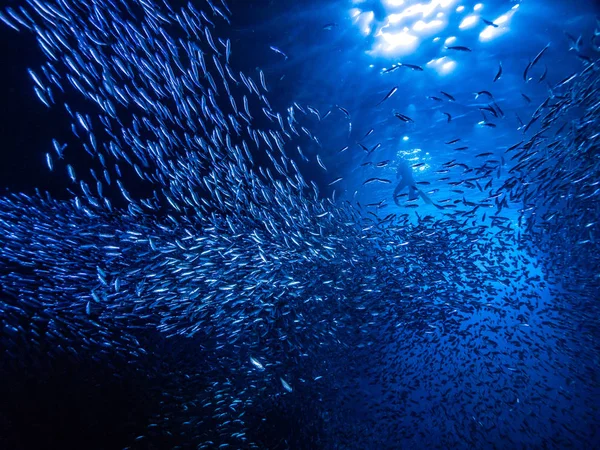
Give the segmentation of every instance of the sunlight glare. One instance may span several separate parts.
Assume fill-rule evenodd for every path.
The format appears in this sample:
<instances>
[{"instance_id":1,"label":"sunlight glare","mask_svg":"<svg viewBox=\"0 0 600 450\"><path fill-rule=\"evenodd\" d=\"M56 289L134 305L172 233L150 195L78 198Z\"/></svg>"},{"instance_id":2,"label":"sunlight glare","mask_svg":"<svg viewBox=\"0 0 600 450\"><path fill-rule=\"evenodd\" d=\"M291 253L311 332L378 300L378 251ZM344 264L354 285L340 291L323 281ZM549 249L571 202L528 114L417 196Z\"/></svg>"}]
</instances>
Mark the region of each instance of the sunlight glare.
<instances>
[{"instance_id":1,"label":"sunlight glare","mask_svg":"<svg viewBox=\"0 0 600 450\"><path fill-rule=\"evenodd\" d=\"M443 57L431 60L427 64L427 66L431 66L440 76L444 76L449 74L455 69L457 65L455 61L445 56Z\"/></svg>"},{"instance_id":2,"label":"sunlight glare","mask_svg":"<svg viewBox=\"0 0 600 450\"><path fill-rule=\"evenodd\" d=\"M394 7L401 6L406 2L403 0L384 0L383 2L385 6Z\"/></svg>"},{"instance_id":3,"label":"sunlight glare","mask_svg":"<svg viewBox=\"0 0 600 450\"><path fill-rule=\"evenodd\" d=\"M455 36L450 36L444 41L444 45L446 46L450 46L457 41Z\"/></svg>"},{"instance_id":4,"label":"sunlight glare","mask_svg":"<svg viewBox=\"0 0 600 450\"><path fill-rule=\"evenodd\" d=\"M480 34L478 39L482 42L486 42L491 40L509 31L509 22L518 9L519 5L515 4L509 11L492 21L499 27L487 26Z\"/></svg>"},{"instance_id":5,"label":"sunlight glare","mask_svg":"<svg viewBox=\"0 0 600 450\"><path fill-rule=\"evenodd\" d=\"M418 38L404 30L397 33L382 33L381 36L382 40L387 44L385 50L387 52L399 51L405 54L407 54L415 50L418 44Z\"/></svg>"},{"instance_id":6,"label":"sunlight glare","mask_svg":"<svg viewBox=\"0 0 600 450\"><path fill-rule=\"evenodd\" d=\"M381 0L383 6L390 12L384 20L376 20L374 11L361 11L355 8L350 13L363 35L372 35L376 37L376 42L368 53L373 55L382 54L389 56L407 55L415 51L422 40L440 32L447 26L450 9L456 5L459 0ZM354 4L366 7L366 3L356 0Z\"/></svg>"},{"instance_id":7,"label":"sunlight glare","mask_svg":"<svg viewBox=\"0 0 600 450\"><path fill-rule=\"evenodd\" d=\"M463 19L459 26L459 29L466 29L471 28L477 24L478 20L478 16L476 15L469 15Z\"/></svg>"}]
</instances>

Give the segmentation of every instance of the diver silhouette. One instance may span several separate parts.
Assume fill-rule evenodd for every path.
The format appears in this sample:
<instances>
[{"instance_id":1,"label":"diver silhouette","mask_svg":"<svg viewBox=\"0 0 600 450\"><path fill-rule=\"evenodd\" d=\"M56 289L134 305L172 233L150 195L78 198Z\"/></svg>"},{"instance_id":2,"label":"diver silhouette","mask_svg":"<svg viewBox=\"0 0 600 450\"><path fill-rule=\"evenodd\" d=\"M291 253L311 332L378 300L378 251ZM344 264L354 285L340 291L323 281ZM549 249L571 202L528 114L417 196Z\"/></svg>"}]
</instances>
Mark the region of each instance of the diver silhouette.
<instances>
[{"instance_id":1,"label":"diver silhouette","mask_svg":"<svg viewBox=\"0 0 600 450\"><path fill-rule=\"evenodd\" d=\"M412 169L405 160L398 161L396 179L400 178L400 180L394 191L393 198L396 205L401 206L399 202L398 197L404 189L408 188L408 201L416 200L419 196L427 203L435 206L440 209L442 209L442 207L434 203L426 194L416 187L416 183L413 176L413 171Z\"/></svg>"}]
</instances>

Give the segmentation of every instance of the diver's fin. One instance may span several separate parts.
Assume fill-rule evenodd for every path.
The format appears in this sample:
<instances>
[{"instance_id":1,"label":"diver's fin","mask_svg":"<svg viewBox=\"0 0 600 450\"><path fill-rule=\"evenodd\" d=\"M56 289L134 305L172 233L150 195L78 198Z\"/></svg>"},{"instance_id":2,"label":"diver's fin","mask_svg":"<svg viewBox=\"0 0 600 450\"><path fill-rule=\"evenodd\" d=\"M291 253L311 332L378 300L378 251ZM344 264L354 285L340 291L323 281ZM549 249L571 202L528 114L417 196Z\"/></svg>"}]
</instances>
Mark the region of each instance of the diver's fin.
<instances>
[{"instance_id":1,"label":"diver's fin","mask_svg":"<svg viewBox=\"0 0 600 450\"><path fill-rule=\"evenodd\" d=\"M418 189L416 189L418 193L425 202L434 206L439 209L444 209L443 207L434 203L429 196L428 196L422 191Z\"/></svg>"},{"instance_id":2,"label":"diver's fin","mask_svg":"<svg viewBox=\"0 0 600 450\"><path fill-rule=\"evenodd\" d=\"M398 196L403 189L407 186L405 182L402 179L399 184L396 187L393 194L393 198L396 205L401 206L398 200Z\"/></svg>"},{"instance_id":3,"label":"diver's fin","mask_svg":"<svg viewBox=\"0 0 600 450\"><path fill-rule=\"evenodd\" d=\"M425 202L428 204L433 204L433 202L430 198L429 196L428 196L422 191L416 188L414 188Z\"/></svg>"},{"instance_id":4,"label":"diver's fin","mask_svg":"<svg viewBox=\"0 0 600 450\"><path fill-rule=\"evenodd\" d=\"M418 198L419 194L422 194L421 191L414 186L410 186L408 192L408 200L410 201L415 200Z\"/></svg>"}]
</instances>

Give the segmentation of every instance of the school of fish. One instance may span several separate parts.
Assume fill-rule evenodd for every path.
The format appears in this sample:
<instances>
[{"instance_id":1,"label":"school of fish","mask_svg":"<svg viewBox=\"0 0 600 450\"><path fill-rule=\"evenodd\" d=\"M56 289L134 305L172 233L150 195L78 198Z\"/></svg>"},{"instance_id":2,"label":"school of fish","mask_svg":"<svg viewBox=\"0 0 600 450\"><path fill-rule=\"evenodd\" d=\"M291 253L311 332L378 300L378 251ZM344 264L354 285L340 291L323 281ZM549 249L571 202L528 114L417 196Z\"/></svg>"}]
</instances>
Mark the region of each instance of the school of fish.
<instances>
[{"instance_id":1,"label":"school of fish","mask_svg":"<svg viewBox=\"0 0 600 450\"><path fill-rule=\"evenodd\" d=\"M72 137L67 143L53 140L46 155L47 169L71 180L72 201L57 200L47 193L11 193L0 198L0 345L3 370L14 374L42 371L56 359L103 366L110 377L124 377L127 370L146 380L148 396L160 397L160 405L120 448L394 449L401 448L586 448L600 437L599 387L600 187L600 25L571 43L580 69L552 83L552 64L541 70L552 44L533 55L523 74L523 83L548 83L547 96L529 116L516 116L522 140L467 160L459 137L446 143L457 150L455 158L433 169L449 196L426 192L436 208L429 214L418 213L419 199L388 195L376 204L400 205L385 215L348 197L336 198L335 188L349 181L332 174L326 158L307 149L321 145L308 120L342 113L352 130L352 111L335 104L326 112L295 102L281 112L271 107L268 76L261 70L251 75L235 70L232 42L221 33L234 18L225 0L206 0L184 4L167 0L26 0L0 11L0 21L16 32L33 34L46 63L26 72L42 107L65 112L71 121ZM478 91L483 128L505 119L496 93ZM389 161L382 161L358 184L394 189ZM404 89L392 82L386 95L371 101L372 108L383 108ZM321 187L300 164L331 177ZM389 107L389 116L403 125L414 119ZM404 66L419 75L423 67L399 63L380 76ZM453 94L442 92L432 103L454 102ZM492 83L507 75L507 67L500 64ZM277 47L268 48L286 63L288 55ZM472 49L454 45L447 50L468 54ZM357 143L367 155L379 150ZM345 146L336 157L353 152Z\"/></svg>"}]
</instances>

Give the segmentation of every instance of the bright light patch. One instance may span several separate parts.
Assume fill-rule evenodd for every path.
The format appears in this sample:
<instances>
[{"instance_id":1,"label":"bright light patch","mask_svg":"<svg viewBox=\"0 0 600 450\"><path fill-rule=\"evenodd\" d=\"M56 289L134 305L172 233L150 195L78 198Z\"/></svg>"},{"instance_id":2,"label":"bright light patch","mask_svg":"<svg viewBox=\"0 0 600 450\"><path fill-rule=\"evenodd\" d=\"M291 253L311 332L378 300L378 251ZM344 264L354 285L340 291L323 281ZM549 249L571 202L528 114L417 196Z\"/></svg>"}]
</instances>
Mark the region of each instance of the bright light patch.
<instances>
[{"instance_id":1,"label":"bright light patch","mask_svg":"<svg viewBox=\"0 0 600 450\"><path fill-rule=\"evenodd\" d=\"M373 21L374 17L374 13L371 11L367 11L369 12L364 12L355 17L355 22L359 27L361 31L364 35L369 35L371 32L371 25Z\"/></svg>"},{"instance_id":2,"label":"bright light patch","mask_svg":"<svg viewBox=\"0 0 600 450\"><path fill-rule=\"evenodd\" d=\"M474 11L478 11L482 9L484 5L481 3L479 3L474 6Z\"/></svg>"},{"instance_id":3,"label":"bright light patch","mask_svg":"<svg viewBox=\"0 0 600 450\"><path fill-rule=\"evenodd\" d=\"M440 8L446 8L458 0L432 0L428 3L417 3L407 7L402 12L390 14L388 17L388 23L393 24L401 22L405 18L416 16L420 14L422 19L428 18L430 16Z\"/></svg>"},{"instance_id":4,"label":"bright light patch","mask_svg":"<svg viewBox=\"0 0 600 450\"><path fill-rule=\"evenodd\" d=\"M456 62L454 61L448 61L444 63L443 63L440 71L441 71L442 74L447 74L454 70L456 66Z\"/></svg>"},{"instance_id":5,"label":"bright light patch","mask_svg":"<svg viewBox=\"0 0 600 450\"><path fill-rule=\"evenodd\" d=\"M464 11L465 7L461 5L462 6L458 6L456 9L456 12L459 13Z\"/></svg>"},{"instance_id":6,"label":"bright light patch","mask_svg":"<svg viewBox=\"0 0 600 450\"><path fill-rule=\"evenodd\" d=\"M403 136L402 140L404 141L408 141L409 139L409 137L407 136Z\"/></svg>"},{"instance_id":7,"label":"bright light patch","mask_svg":"<svg viewBox=\"0 0 600 450\"><path fill-rule=\"evenodd\" d=\"M478 20L478 16L474 15L469 15L463 19L459 26L459 29L466 29L471 28L476 24Z\"/></svg>"},{"instance_id":8,"label":"bright light patch","mask_svg":"<svg viewBox=\"0 0 600 450\"><path fill-rule=\"evenodd\" d=\"M387 18L387 23L390 24L396 24L400 22L404 19L405 15L398 13L396 14L390 14Z\"/></svg>"},{"instance_id":9,"label":"bright light patch","mask_svg":"<svg viewBox=\"0 0 600 450\"><path fill-rule=\"evenodd\" d=\"M415 50L418 44L418 38L415 36L405 31L397 33L381 33L381 37L384 42L382 50L387 53L400 53L407 54Z\"/></svg>"},{"instance_id":10,"label":"bright light patch","mask_svg":"<svg viewBox=\"0 0 600 450\"><path fill-rule=\"evenodd\" d=\"M351 18L357 18L362 12L360 9L356 8L352 8L349 12Z\"/></svg>"},{"instance_id":11,"label":"bright light patch","mask_svg":"<svg viewBox=\"0 0 600 450\"><path fill-rule=\"evenodd\" d=\"M499 27L487 26L480 34L478 39L482 42L486 42L491 40L509 31L509 22L512 17L516 12L519 5L517 4L511 8L508 12L500 16L492 21Z\"/></svg>"},{"instance_id":12,"label":"bright light patch","mask_svg":"<svg viewBox=\"0 0 600 450\"><path fill-rule=\"evenodd\" d=\"M388 55L408 54L417 49L421 39L426 38L440 32L446 27L449 10L460 0L374 0L382 3L385 8L390 12L383 23L375 23L375 14L366 6L369 2L362 0L353 0L354 5L360 5L368 11L362 11L356 7L350 11L350 15L363 34L374 34L377 41L369 53L374 55L382 53Z\"/></svg>"},{"instance_id":13,"label":"bright light patch","mask_svg":"<svg viewBox=\"0 0 600 450\"><path fill-rule=\"evenodd\" d=\"M404 159L408 161L419 161L419 159L418 154L423 150L419 148L416 148L414 149L401 150L397 151L397 157Z\"/></svg>"},{"instance_id":14,"label":"bright light patch","mask_svg":"<svg viewBox=\"0 0 600 450\"><path fill-rule=\"evenodd\" d=\"M440 37L435 37L433 40L434 43L438 42L440 39Z\"/></svg>"},{"instance_id":15,"label":"bright light patch","mask_svg":"<svg viewBox=\"0 0 600 450\"><path fill-rule=\"evenodd\" d=\"M413 26L413 31L418 32L427 32L438 31L444 28L444 23L440 20L434 20L430 22L425 22L419 19Z\"/></svg>"},{"instance_id":16,"label":"bright light patch","mask_svg":"<svg viewBox=\"0 0 600 450\"><path fill-rule=\"evenodd\" d=\"M448 74L453 71L456 67L456 62L449 58L444 56L440 58L429 61L427 65L432 67L439 75L443 76Z\"/></svg>"},{"instance_id":17,"label":"bright light patch","mask_svg":"<svg viewBox=\"0 0 600 450\"><path fill-rule=\"evenodd\" d=\"M403 0L384 0L383 4L384 3L387 6L392 7L401 6L406 2Z\"/></svg>"},{"instance_id":18,"label":"bright light patch","mask_svg":"<svg viewBox=\"0 0 600 450\"><path fill-rule=\"evenodd\" d=\"M449 46L456 42L456 38L455 36L451 36L447 38L444 43L445 46Z\"/></svg>"},{"instance_id":19,"label":"bright light patch","mask_svg":"<svg viewBox=\"0 0 600 450\"><path fill-rule=\"evenodd\" d=\"M479 36L479 40L483 42L489 41L502 34L497 28L490 26L488 26L481 32Z\"/></svg>"},{"instance_id":20,"label":"bright light patch","mask_svg":"<svg viewBox=\"0 0 600 450\"><path fill-rule=\"evenodd\" d=\"M491 26L488 26L480 33L479 38L481 42L489 41L491 40L499 34L495 32L495 28Z\"/></svg>"},{"instance_id":21,"label":"bright light patch","mask_svg":"<svg viewBox=\"0 0 600 450\"><path fill-rule=\"evenodd\" d=\"M368 26L373 20L375 16L374 13L375 12L370 11L362 14L360 18L361 22Z\"/></svg>"},{"instance_id":22,"label":"bright light patch","mask_svg":"<svg viewBox=\"0 0 600 450\"><path fill-rule=\"evenodd\" d=\"M433 1L431 3L425 4L418 3L405 9L402 14L406 16L413 16L421 13L423 18L426 18L433 13L437 6Z\"/></svg>"}]
</instances>

